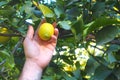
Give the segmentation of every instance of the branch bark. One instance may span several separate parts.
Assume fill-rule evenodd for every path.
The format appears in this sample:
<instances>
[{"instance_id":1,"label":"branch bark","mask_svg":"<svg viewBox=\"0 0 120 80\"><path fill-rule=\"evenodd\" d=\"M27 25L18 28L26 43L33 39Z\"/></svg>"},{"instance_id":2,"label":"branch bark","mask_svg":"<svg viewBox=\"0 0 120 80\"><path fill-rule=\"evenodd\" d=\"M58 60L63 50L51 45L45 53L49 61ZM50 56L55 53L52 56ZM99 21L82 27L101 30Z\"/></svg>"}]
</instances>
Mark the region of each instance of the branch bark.
<instances>
[{"instance_id":1,"label":"branch bark","mask_svg":"<svg viewBox=\"0 0 120 80\"><path fill-rule=\"evenodd\" d=\"M0 61L0 65L4 64L6 61L6 59L1 62Z\"/></svg>"},{"instance_id":2,"label":"branch bark","mask_svg":"<svg viewBox=\"0 0 120 80\"><path fill-rule=\"evenodd\" d=\"M16 53L16 51L21 44L22 44L24 38L22 37L17 43L14 48L12 52L12 54Z\"/></svg>"},{"instance_id":3,"label":"branch bark","mask_svg":"<svg viewBox=\"0 0 120 80\"><path fill-rule=\"evenodd\" d=\"M12 37L22 37L22 35L20 34L6 34L0 33L0 36Z\"/></svg>"}]
</instances>

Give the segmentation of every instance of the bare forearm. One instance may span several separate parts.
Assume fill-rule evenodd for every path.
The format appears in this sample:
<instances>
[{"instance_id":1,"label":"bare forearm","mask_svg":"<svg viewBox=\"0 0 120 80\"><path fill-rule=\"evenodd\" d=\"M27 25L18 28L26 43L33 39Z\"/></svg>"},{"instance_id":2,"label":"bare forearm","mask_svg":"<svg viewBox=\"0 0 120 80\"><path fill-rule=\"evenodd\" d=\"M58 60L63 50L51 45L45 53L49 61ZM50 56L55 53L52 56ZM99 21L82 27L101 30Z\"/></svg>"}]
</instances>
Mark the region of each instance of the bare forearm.
<instances>
[{"instance_id":1,"label":"bare forearm","mask_svg":"<svg viewBox=\"0 0 120 80\"><path fill-rule=\"evenodd\" d=\"M40 80L41 78L42 73L42 69L35 63L33 61L27 60L24 65L21 75L20 74L19 80Z\"/></svg>"}]
</instances>

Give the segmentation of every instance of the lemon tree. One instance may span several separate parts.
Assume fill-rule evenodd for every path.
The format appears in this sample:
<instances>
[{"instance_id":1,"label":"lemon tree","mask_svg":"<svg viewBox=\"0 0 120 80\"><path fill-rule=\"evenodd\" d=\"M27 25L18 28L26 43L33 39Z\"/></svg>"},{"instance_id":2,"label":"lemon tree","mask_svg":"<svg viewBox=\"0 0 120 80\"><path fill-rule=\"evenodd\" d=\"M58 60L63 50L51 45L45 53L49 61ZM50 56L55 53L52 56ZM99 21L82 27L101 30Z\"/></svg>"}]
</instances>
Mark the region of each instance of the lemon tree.
<instances>
[{"instance_id":1,"label":"lemon tree","mask_svg":"<svg viewBox=\"0 0 120 80\"><path fill-rule=\"evenodd\" d=\"M3 29L1 27L0 34L0 42L7 42L7 44L0 44L0 80L18 80L19 75L21 72L24 64L25 58L24 52L22 44L23 41L25 36L28 29L28 26L25 21L28 19L32 21L33 21L33 24L35 31L43 18L45 18L47 23L52 23L50 24L44 24L39 28L38 33L41 39L46 41L49 40L54 33L54 29L51 24L54 22L58 23L57 24L57 28L59 29L59 35L55 52L51 61L47 68L44 70L43 75L41 80L120 80L120 24L120 1L118 0L31 0L1 0L0 3L0 25L7 27ZM8 29L15 33L8 33ZM6 36L5 34L10 34ZM9 38L12 37L11 39Z\"/></svg>"}]
</instances>

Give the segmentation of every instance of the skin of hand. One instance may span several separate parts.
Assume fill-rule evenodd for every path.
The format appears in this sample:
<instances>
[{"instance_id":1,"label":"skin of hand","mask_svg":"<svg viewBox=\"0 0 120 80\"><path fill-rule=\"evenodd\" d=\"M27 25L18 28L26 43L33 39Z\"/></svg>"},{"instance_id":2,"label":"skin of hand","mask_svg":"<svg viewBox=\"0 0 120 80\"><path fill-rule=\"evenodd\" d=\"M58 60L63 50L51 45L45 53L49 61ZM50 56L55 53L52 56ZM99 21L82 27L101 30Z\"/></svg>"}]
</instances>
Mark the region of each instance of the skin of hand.
<instances>
[{"instance_id":1,"label":"skin of hand","mask_svg":"<svg viewBox=\"0 0 120 80\"><path fill-rule=\"evenodd\" d=\"M36 30L35 34L34 36L34 31L32 26L29 26L29 31L28 29L27 35L23 43L25 52L26 60L29 60L30 59L36 62L40 68L41 67L43 69L47 66L51 59L55 48L56 46L58 34L58 30L59 29L55 28L55 32L53 33L56 33L52 36L51 40L47 41L44 41L39 38L38 33ZM56 23L53 23L53 26L56 27Z\"/></svg>"},{"instance_id":2,"label":"skin of hand","mask_svg":"<svg viewBox=\"0 0 120 80\"><path fill-rule=\"evenodd\" d=\"M26 37L23 43L25 55L26 59L25 64L23 68L23 70L19 79L20 80L25 80L23 76L26 75L31 76L31 74L30 74L33 70L33 72L37 71L36 72L36 75L34 73L33 78L34 76L38 75L37 73L39 73L40 76L41 75L42 71L49 63L51 59L55 49L57 41L58 33L59 33L57 28L55 28L54 33L54 34L49 41L44 41L39 38L38 31L37 32L38 28L35 33L34 30L32 26L29 26L29 29L28 29ZM53 23L53 26L56 27L56 23ZM46 21L41 21L41 24L45 22ZM38 80L38 78L34 79L34 77L33 80ZM26 69L28 69L29 68L30 68L30 70L27 71ZM29 67L33 67L34 68L31 68ZM28 80L30 79L25 78ZM38 77L40 78L42 76ZM29 74L27 74L28 72ZM31 78L30 80L32 80ZM40 69L40 72L39 71Z\"/></svg>"}]
</instances>

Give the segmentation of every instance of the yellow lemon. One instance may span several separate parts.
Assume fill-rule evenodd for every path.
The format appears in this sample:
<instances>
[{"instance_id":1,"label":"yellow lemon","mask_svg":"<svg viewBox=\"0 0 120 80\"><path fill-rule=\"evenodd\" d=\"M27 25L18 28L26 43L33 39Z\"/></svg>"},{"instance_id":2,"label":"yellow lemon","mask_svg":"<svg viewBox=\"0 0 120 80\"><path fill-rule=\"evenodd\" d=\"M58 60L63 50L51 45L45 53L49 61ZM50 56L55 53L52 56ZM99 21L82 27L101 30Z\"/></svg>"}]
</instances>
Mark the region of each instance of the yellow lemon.
<instances>
[{"instance_id":1,"label":"yellow lemon","mask_svg":"<svg viewBox=\"0 0 120 80\"><path fill-rule=\"evenodd\" d=\"M6 36L0 36L0 43L5 43L10 40L10 37ZM10 33L8 29L6 28L0 27L0 33L5 34L9 34Z\"/></svg>"},{"instance_id":2,"label":"yellow lemon","mask_svg":"<svg viewBox=\"0 0 120 80\"><path fill-rule=\"evenodd\" d=\"M39 27L38 32L38 34L41 39L46 41L49 40L54 33L54 28L52 24L48 23L44 23Z\"/></svg>"}]
</instances>

